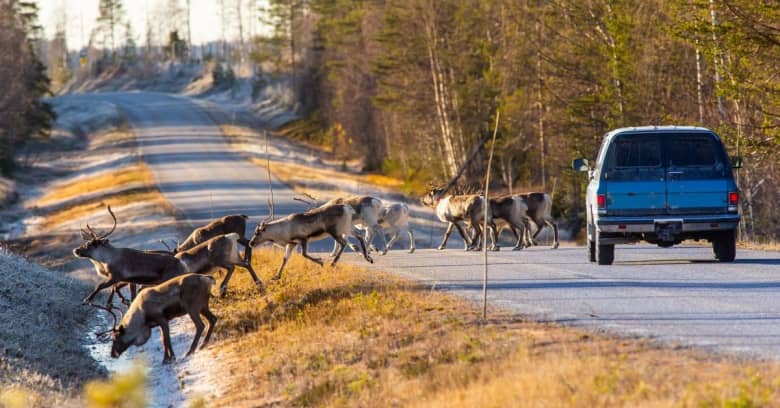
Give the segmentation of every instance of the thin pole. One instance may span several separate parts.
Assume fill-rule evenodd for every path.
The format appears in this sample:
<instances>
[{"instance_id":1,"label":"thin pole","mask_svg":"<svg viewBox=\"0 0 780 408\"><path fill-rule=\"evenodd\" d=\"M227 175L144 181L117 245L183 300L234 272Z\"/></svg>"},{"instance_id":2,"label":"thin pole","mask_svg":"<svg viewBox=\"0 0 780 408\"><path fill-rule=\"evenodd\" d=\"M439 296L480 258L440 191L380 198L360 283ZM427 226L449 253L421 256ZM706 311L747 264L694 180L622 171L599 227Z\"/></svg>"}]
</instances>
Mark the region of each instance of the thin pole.
<instances>
[{"instance_id":1,"label":"thin pole","mask_svg":"<svg viewBox=\"0 0 780 408\"><path fill-rule=\"evenodd\" d=\"M492 137L491 145L486 173L484 197L484 210L483 233L482 241L484 258L483 290L482 309L482 321L486 320L487 306L487 293L488 271L488 260L487 237L488 226L489 192L490 175L495 143L500 115L500 111L497 110L494 131Z\"/></svg>"},{"instance_id":2,"label":"thin pole","mask_svg":"<svg viewBox=\"0 0 780 408\"><path fill-rule=\"evenodd\" d=\"M266 164L269 189L270 193L269 204L270 217L272 221L274 218L274 196L272 182L272 178L270 168L269 139L267 130L264 131L265 139L265 150L267 162Z\"/></svg>"}]
</instances>

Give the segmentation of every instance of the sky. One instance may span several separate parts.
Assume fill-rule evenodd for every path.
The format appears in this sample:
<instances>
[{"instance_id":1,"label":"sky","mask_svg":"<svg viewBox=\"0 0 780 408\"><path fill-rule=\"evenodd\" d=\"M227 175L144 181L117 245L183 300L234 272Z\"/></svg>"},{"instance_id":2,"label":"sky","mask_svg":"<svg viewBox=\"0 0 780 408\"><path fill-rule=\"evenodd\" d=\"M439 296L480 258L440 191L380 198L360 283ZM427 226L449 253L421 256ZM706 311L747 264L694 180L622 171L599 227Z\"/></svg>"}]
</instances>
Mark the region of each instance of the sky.
<instances>
[{"instance_id":1,"label":"sky","mask_svg":"<svg viewBox=\"0 0 780 408\"><path fill-rule=\"evenodd\" d=\"M65 10L65 27L67 35L67 41L69 49L79 49L88 42L90 33L97 17L99 0L37 0L40 9L39 20L44 29L47 38L51 38L56 30L58 20ZM192 40L195 45L222 39L222 34L219 0L191 0L191 14ZM145 35L147 28L147 15L160 15L170 0L123 0L124 8L133 28L137 45L146 43ZM245 16L245 34L261 30L260 23ZM259 7L263 0L244 0L242 4L248 5L254 3ZM228 28L226 34L228 41L236 36L234 30ZM179 0L180 6L184 8L186 0ZM225 0L225 4L233 4L236 0ZM186 38L186 33L180 34Z\"/></svg>"}]
</instances>

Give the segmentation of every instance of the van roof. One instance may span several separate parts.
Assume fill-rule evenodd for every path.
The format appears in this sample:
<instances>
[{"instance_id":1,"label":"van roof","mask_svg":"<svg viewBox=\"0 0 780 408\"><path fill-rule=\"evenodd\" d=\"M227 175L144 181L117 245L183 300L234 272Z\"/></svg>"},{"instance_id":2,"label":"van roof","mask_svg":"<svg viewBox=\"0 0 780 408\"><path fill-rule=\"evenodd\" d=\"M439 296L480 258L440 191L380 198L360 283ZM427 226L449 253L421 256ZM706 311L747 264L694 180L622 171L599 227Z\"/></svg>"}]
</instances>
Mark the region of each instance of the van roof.
<instances>
[{"instance_id":1,"label":"van roof","mask_svg":"<svg viewBox=\"0 0 780 408\"><path fill-rule=\"evenodd\" d=\"M668 125L664 126L652 126L630 127L626 127L613 130L609 132L604 136L611 137L617 134L624 133L667 133L692 132L714 133L708 128L693 126L685 126Z\"/></svg>"}]
</instances>

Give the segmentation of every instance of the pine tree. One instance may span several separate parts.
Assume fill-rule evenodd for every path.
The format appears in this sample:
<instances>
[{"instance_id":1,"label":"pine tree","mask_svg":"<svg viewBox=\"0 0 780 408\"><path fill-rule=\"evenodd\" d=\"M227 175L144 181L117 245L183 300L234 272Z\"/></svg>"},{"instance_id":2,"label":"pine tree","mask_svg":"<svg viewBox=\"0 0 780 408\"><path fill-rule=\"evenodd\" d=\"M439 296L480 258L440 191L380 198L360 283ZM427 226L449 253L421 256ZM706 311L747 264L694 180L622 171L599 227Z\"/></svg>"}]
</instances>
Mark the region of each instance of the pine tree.
<instances>
[{"instance_id":1,"label":"pine tree","mask_svg":"<svg viewBox=\"0 0 780 408\"><path fill-rule=\"evenodd\" d=\"M117 42L120 38L120 34L119 30L124 26L125 11L121 0L100 0L98 8L98 15L95 26L91 34L91 41L92 45L101 47L110 50L110 60L117 63Z\"/></svg>"}]
</instances>

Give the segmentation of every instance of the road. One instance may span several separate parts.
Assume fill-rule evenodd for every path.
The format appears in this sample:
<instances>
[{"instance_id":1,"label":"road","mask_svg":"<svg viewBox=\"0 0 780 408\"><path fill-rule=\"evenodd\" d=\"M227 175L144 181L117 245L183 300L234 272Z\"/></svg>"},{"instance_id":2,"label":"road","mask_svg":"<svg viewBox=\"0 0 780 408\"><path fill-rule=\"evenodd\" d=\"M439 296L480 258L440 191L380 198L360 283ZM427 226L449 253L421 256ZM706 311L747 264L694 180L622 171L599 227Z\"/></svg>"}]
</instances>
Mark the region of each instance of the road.
<instances>
[{"instance_id":1,"label":"road","mask_svg":"<svg viewBox=\"0 0 780 408\"><path fill-rule=\"evenodd\" d=\"M712 263L711 248L691 246L665 249L644 245L620 246L616 250L616 263L611 266L598 266L586 262L585 248L566 246L554 250L544 247L490 254L489 303L493 305L536 318L628 335L636 335L696 346L712 351L744 353L748 355L776 359L780 358L780 252L739 250L735 264ZM143 156L155 175L163 193L181 212L182 218L196 224L223 214L244 212L257 220L267 215L268 181L264 171L230 149L206 113L186 98L146 93L116 93L93 96L115 103L124 113L137 136ZM413 255L398 251L377 259L374 268L395 272L475 300L481 299L482 254L464 252L453 242L447 251L419 250ZM277 215L302 210L302 204L292 200L294 192L273 179ZM350 253L346 260L366 264ZM333 245L328 242L317 247L322 250Z\"/></svg>"}]
</instances>

